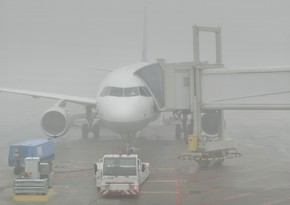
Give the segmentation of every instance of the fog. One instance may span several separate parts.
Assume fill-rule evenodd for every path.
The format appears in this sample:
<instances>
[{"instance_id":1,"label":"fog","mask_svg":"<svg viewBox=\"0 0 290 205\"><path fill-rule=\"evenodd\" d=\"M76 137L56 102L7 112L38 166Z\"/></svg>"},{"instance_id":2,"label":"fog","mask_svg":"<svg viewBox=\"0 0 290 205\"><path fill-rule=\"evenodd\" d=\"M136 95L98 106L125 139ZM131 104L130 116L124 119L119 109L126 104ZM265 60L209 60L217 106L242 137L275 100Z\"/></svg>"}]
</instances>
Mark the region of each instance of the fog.
<instances>
[{"instance_id":1,"label":"fog","mask_svg":"<svg viewBox=\"0 0 290 205\"><path fill-rule=\"evenodd\" d=\"M230 68L246 66L290 65L290 15L289 11L290 3L286 0L270 1L272 0L240 1L222 0L218 1L200 0L195 1L189 0L178 1L170 0L148 1L122 0L91 1L61 0L38 1L32 0L19 1L13 0L0 0L0 86L14 88L29 89L75 95L95 97L99 84L107 73L88 68L106 68L113 69L126 65L140 62L142 55L142 43L145 6L147 11L148 60L154 63L156 58L165 58L168 62L193 61L192 30L192 25L207 26L218 26L222 28L223 63ZM206 33L201 38L201 60L214 61L214 36Z\"/></svg>"},{"instance_id":2,"label":"fog","mask_svg":"<svg viewBox=\"0 0 290 205\"><path fill-rule=\"evenodd\" d=\"M218 26L222 27L223 49L223 61L228 66L277 65L290 64L290 42L289 1L285 0L271 1L273 0L239 1L224 0L216 1L203 0L195 1L190 0L176 1L172 0L146 1L125 0L89 1L63 0L38 1L32 0L19 1L13 0L0 0L0 63L1 73L4 69L15 70L21 74L26 73L31 69L41 72L50 69L82 69L94 67L100 67L113 68L141 61L141 55L144 15L144 7L147 6L148 38L148 61L155 61L159 56L174 62L192 60L192 28L194 24L204 26ZM206 36L203 43L202 56L205 60L212 59L212 53L207 49L212 46L211 37Z\"/></svg>"},{"instance_id":3,"label":"fog","mask_svg":"<svg viewBox=\"0 0 290 205\"><path fill-rule=\"evenodd\" d=\"M144 11L146 6L147 14L148 60L154 63L156 58L165 58L168 62L193 61L192 30L192 25L207 26L222 27L222 39L223 61L226 67L286 65L290 65L290 15L289 11L290 3L286 0L270 1L272 0L241 1L221 0L217 1L201 0L184 0L180 1L168 0L153 1L117 0L96 1L60 0L39 1L31 0L20 1L14 0L0 0L0 86L5 87L36 90L92 97L96 96L98 86L107 73L88 68L105 68L114 69L126 65L141 62L144 18ZM205 33L201 37L201 60L212 62L214 58L214 35ZM246 119L254 111L248 112L238 112L238 114L246 113ZM289 100L289 96L282 96L284 102ZM269 97L260 100L269 101ZM243 83L237 87L244 87ZM243 96L250 95L243 92ZM24 99L18 95L17 99ZM239 96L238 92L233 96ZM276 116L281 116L281 112Z\"/></svg>"},{"instance_id":4,"label":"fog","mask_svg":"<svg viewBox=\"0 0 290 205\"><path fill-rule=\"evenodd\" d=\"M0 87L19 87L29 89L42 87L48 91L95 96L96 89L106 73L91 70L87 68L107 68L112 69L141 61L144 17L144 8L147 8L148 61L155 62L155 58L164 58L169 62L192 61L193 57L192 40L192 26L196 24L202 26L217 26L222 27L223 63L228 67L276 65L290 65L290 26L288 9L290 4L287 0L279 0L274 2L270 0L242 1L221 0L217 1L202 0L196 1L189 0L177 1L172 0L146 1L125 0L121 1L116 0L98 1L57 0L43 1L27 0L23 1L9 0L0 0ZM214 56L213 35L204 34L201 38L201 60L213 62ZM79 92L69 90L78 83ZM86 79L84 83L79 80ZM56 85L64 83L61 87Z\"/></svg>"},{"instance_id":5,"label":"fog","mask_svg":"<svg viewBox=\"0 0 290 205\"><path fill-rule=\"evenodd\" d=\"M122 66L141 62L142 50L144 14L145 7L147 11L147 41L148 61L153 62L158 58L164 58L169 62L193 61L192 25L222 27L222 40L223 62L227 68L258 66L290 65L290 1L286 0L217 0L104 0L0 0L0 87L36 90L88 97L96 97L98 86L107 73L93 68L115 69ZM289 170L290 152L289 127L290 119L289 111L225 111L226 135L236 141L238 150L242 153L243 158L226 162L225 166L194 173L187 171L197 167L196 163L176 161L177 152L188 149L182 141L175 141L174 125L151 125L143 130L138 140L142 140L140 152L153 166L152 179L160 179L163 183L147 183L142 191L148 192L138 199L126 200L116 200L97 199L96 191L93 187L91 171L85 175L59 175L57 179L57 194L50 204L93 204L92 201L101 204L171 204L190 204L194 201L198 204L219 204L223 203L236 204L277 204L289 201ZM0 115L1 155L0 159L1 204L11 204L13 174L7 166L8 145L12 143L35 137L43 137L39 122L43 113L54 105L54 100L41 99L37 100L22 96L0 93ZM57 160L66 166L74 160L79 160L73 163L88 162L89 167L77 167L88 171L96 157L114 148L111 144L117 143L116 138L102 139L81 139L81 128L73 127L66 136L56 140L58 148ZM255 77L251 76L252 83L230 79L223 97L218 91L219 87L207 88L216 95L208 94L207 99L212 100L234 97L256 95L253 85L263 93L285 91L289 83L287 76L278 84L272 87L265 81L258 82ZM201 38L201 60L213 62L215 58L214 48L214 35L205 33ZM258 100L251 98L248 102L278 102L289 103L290 96L287 92L287 96L277 95L273 98L264 95ZM191 191L196 194L188 194L179 202L182 189ZM242 92L236 94L236 88L244 88ZM182 181L182 177L190 175L191 178ZM167 195L159 195L163 191L168 191ZM216 79L217 84L224 79Z\"/></svg>"}]
</instances>

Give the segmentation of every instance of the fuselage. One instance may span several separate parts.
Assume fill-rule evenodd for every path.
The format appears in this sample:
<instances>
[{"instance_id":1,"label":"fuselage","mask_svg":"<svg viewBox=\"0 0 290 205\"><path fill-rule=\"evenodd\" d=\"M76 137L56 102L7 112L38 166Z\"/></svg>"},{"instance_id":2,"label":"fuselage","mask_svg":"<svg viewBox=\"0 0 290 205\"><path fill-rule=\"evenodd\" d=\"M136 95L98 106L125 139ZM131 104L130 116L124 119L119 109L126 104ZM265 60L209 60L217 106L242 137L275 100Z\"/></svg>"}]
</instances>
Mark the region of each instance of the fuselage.
<instances>
[{"instance_id":1,"label":"fuselage","mask_svg":"<svg viewBox=\"0 0 290 205\"><path fill-rule=\"evenodd\" d=\"M125 135L133 134L144 128L150 121L154 120L159 113L156 108L155 102L151 93L143 81L134 74L136 70L149 64L142 63L117 69L108 74L99 87L97 98L97 112L101 123L111 130L120 134Z\"/></svg>"}]
</instances>

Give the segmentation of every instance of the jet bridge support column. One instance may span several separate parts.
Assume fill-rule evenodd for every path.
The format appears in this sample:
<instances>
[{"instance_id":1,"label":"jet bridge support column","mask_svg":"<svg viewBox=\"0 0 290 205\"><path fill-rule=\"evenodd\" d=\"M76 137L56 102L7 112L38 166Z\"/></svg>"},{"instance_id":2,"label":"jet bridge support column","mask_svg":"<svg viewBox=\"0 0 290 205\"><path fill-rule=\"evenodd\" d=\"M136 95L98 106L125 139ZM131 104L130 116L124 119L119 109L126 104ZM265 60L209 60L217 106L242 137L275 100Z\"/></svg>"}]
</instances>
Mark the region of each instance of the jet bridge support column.
<instances>
[{"instance_id":1,"label":"jet bridge support column","mask_svg":"<svg viewBox=\"0 0 290 205\"><path fill-rule=\"evenodd\" d=\"M194 84L192 92L193 99L192 104L192 110L194 122L193 130L193 134L198 137L201 135L201 110L200 106L201 102L201 92L200 75L200 71L198 67L193 66L193 70L192 74L193 74L192 80L193 78L194 80L192 84Z\"/></svg>"},{"instance_id":2,"label":"jet bridge support column","mask_svg":"<svg viewBox=\"0 0 290 205\"><path fill-rule=\"evenodd\" d=\"M202 98L202 92L201 73L203 69L218 68L223 67L222 62L221 36L221 28L217 27L200 27L195 25L193 28L193 43L194 57L193 55L194 60L192 70L190 73L191 85L191 112L193 113L194 125L192 130L194 135L201 139L202 129L202 114L201 110ZM202 64L200 60L200 44L199 37L200 31L205 32L211 32L215 33L216 45L216 64L207 64L209 63Z\"/></svg>"},{"instance_id":3,"label":"jet bridge support column","mask_svg":"<svg viewBox=\"0 0 290 205\"><path fill-rule=\"evenodd\" d=\"M205 69L209 69L222 68L221 35L221 28L203 27L193 26L193 40L194 60L193 65L189 73L190 85L190 109L192 114L192 118L194 122L193 130L192 131L193 135L188 138L188 146L190 153L179 156L179 159L188 159L197 161L201 167L207 166L212 161L215 165L219 165L223 163L224 159L240 156L240 153L238 153L232 140L226 140L224 133L224 115L223 110L206 110L202 109L202 79L201 75ZM203 63L200 60L199 35L200 31L207 32L211 32L215 33L216 39L216 60L215 64ZM190 142L194 142L196 147L196 148L190 150ZM215 135L212 134L212 130L215 130ZM197 141L192 139L197 138Z\"/></svg>"},{"instance_id":4,"label":"jet bridge support column","mask_svg":"<svg viewBox=\"0 0 290 205\"><path fill-rule=\"evenodd\" d=\"M194 27L193 25L193 45L194 57L193 55L194 60L192 70L190 73L191 85L191 112L193 113L194 123L193 131L194 135L199 137L200 139L202 129L201 122L201 110L202 96L202 92L201 75L202 69L211 68L218 68L223 67L222 62L221 36L221 28L217 27L200 27L195 25ZM216 63L214 64L202 64L200 60L200 44L199 37L200 31L205 32L211 32L215 33L216 45Z\"/></svg>"}]
</instances>

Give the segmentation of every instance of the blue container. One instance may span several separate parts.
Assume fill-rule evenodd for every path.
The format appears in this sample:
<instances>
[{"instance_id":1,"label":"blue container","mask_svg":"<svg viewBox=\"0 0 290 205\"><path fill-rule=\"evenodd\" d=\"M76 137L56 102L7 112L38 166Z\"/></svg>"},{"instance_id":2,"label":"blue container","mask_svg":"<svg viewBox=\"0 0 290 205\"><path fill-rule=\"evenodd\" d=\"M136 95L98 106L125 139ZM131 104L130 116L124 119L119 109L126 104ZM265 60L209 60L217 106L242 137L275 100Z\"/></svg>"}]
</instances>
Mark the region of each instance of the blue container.
<instances>
[{"instance_id":1,"label":"blue container","mask_svg":"<svg viewBox=\"0 0 290 205\"><path fill-rule=\"evenodd\" d=\"M33 140L29 140L21 142L16 144L10 145L9 150L9 154L8 163L9 167L18 167L16 166L24 167L24 159L27 157L38 157L40 158L40 162L49 162L55 158L54 144L52 140L50 139L31 139Z\"/></svg>"}]
</instances>

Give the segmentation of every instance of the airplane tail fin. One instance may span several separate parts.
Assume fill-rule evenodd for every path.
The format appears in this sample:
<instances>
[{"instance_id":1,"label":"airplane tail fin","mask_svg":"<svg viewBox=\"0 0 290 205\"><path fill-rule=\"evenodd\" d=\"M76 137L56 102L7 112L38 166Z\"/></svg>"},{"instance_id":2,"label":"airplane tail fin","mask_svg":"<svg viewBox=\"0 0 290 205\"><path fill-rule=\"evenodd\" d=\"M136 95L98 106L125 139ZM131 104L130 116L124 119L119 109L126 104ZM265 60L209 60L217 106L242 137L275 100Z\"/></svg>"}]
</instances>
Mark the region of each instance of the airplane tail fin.
<instances>
[{"instance_id":1,"label":"airplane tail fin","mask_svg":"<svg viewBox=\"0 0 290 205\"><path fill-rule=\"evenodd\" d=\"M147 55L147 8L145 5L144 12L144 20L143 35L142 56L142 62L148 62Z\"/></svg>"}]
</instances>

